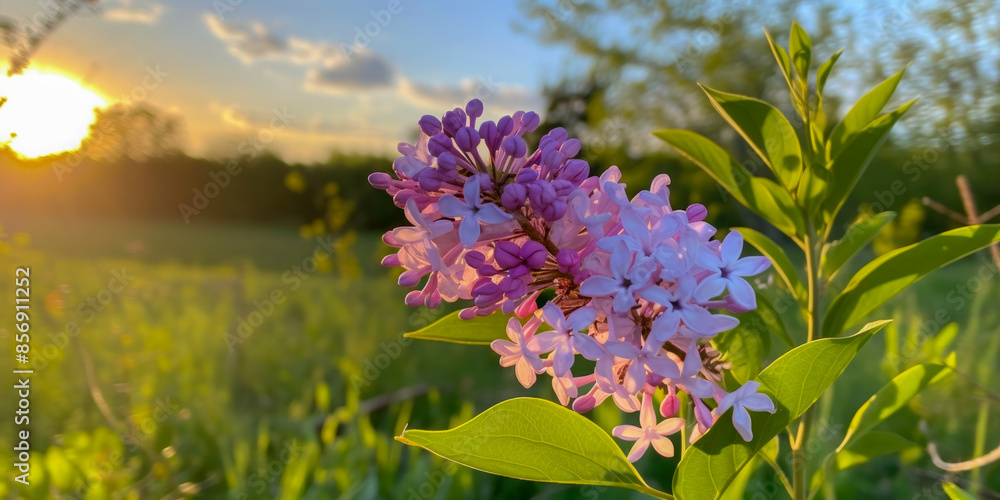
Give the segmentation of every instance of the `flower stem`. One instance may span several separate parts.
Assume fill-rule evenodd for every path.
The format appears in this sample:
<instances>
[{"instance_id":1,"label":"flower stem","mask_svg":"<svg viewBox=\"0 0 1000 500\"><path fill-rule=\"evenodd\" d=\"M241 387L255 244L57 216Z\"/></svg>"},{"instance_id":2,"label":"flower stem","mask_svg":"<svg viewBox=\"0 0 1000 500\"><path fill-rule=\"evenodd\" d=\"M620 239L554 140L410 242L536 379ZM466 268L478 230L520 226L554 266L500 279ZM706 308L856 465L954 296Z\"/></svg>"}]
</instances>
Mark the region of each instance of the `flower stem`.
<instances>
[{"instance_id":1,"label":"flower stem","mask_svg":"<svg viewBox=\"0 0 1000 500\"><path fill-rule=\"evenodd\" d=\"M819 310L820 287L819 278L819 250L822 246L822 242L818 239L811 221L807 218L807 230L804 240L808 286L807 317L808 315L807 343L822 337ZM806 500L809 491L807 468L807 447L814 416L812 405L801 417L793 449L793 474L794 500Z\"/></svg>"}]
</instances>

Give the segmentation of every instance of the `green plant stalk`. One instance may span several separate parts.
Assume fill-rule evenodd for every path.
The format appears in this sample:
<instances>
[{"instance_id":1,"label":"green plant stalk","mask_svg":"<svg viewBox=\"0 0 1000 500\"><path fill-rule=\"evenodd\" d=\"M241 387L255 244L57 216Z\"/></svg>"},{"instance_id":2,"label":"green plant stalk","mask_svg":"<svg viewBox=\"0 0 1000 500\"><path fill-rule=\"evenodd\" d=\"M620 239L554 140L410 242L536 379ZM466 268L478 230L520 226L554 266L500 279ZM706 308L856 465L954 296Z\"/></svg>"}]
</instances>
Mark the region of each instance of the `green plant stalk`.
<instances>
[{"instance_id":1,"label":"green plant stalk","mask_svg":"<svg viewBox=\"0 0 1000 500\"><path fill-rule=\"evenodd\" d=\"M807 232L804 238L804 248L806 260L806 271L808 284L807 323L807 343L822 337L820 330L821 326L819 311L819 250L822 246L822 240L818 238L811 221L807 218ZM796 438L792 445L793 451L793 476L794 500L807 500L809 487L807 469L807 457L806 453L808 441L812 428L814 413L814 406L806 410L800 421Z\"/></svg>"},{"instance_id":2,"label":"green plant stalk","mask_svg":"<svg viewBox=\"0 0 1000 500\"><path fill-rule=\"evenodd\" d=\"M679 391L677 391L679 406L678 414L689 422L688 411L689 405L687 399L686 393ZM681 428L680 435L680 457L683 458L688 448L688 432L686 424L685 426Z\"/></svg>"},{"instance_id":3,"label":"green plant stalk","mask_svg":"<svg viewBox=\"0 0 1000 500\"><path fill-rule=\"evenodd\" d=\"M978 411L974 442L974 446L973 457L982 457L985 453L987 432L988 426L989 402L985 397L980 403ZM977 467L972 470L970 476L970 492L973 498L979 498L982 487L982 467Z\"/></svg>"}]
</instances>

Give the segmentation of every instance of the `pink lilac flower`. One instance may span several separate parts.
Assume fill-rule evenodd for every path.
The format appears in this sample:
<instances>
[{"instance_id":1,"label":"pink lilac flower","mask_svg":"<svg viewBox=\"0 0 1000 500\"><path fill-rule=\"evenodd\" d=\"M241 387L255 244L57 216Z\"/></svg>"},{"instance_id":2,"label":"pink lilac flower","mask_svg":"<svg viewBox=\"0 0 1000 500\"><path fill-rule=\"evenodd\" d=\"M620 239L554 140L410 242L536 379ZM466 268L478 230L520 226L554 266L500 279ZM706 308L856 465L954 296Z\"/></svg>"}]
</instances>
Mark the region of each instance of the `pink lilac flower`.
<instances>
[{"instance_id":1,"label":"pink lilac flower","mask_svg":"<svg viewBox=\"0 0 1000 500\"><path fill-rule=\"evenodd\" d=\"M491 342L491 348L501 356L500 365L506 367L515 366L518 380L525 388L531 387L536 380L536 374L545 372L543 363L537 354L531 350L526 348L527 343L531 339L541 322L536 320L527 322L523 328L520 322L515 318L510 318L506 330L510 341L499 339Z\"/></svg>"},{"instance_id":2,"label":"pink lilac flower","mask_svg":"<svg viewBox=\"0 0 1000 500\"><path fill-rule=\"evenodd\" d=\"M674 446L668 436L678 432L684 427L685 421L681 418L668 418L657 424L652 404L652 398L648 393L644 393L642 407L640 411L640 427L629 425L619 425L613 429L612 434L622 440L635 441L627 457L630 462L635 462L642 457L650 445L661 455L665 457L672 457L674 453Z\"/></svg>"},{"instance_id":3,"label":"pink lilac flower","mask_svg":"<svg viewBox=\"0 0 1000 500\"><path fill-rule=\"evenodd\" d=\"M635 442L629 457L634 462L651 446L666 457L674 453L668 436L686 426L685 415L678 415L680 392L690 396L693 409L692 440L706 432L729 407L734 409L733 423L745 439L752 439L749 411L774 411L770 400L751 382L729 394L718 385L726 366L709 342L713 336L735 327L739 321L725 312L745 312L756 307L755 291L745 278L764 272L770 262L764 257L742 257L743 237L733 230L720 242L702 204L676 210L669 202L671 178L658 174L649 188L629 197L617 166L592 177L588 163L576 157L584 146L560 127L545 132L534 149L526 140L541 124L537 113L520 111L495 121L483 119L483 103L475 99L464 107L445 112L440 118L426 114L418 120L419 137L413 144L401 143L390 173L377 172L368 177L371 185L389 194L411 224L386 233L382 241L398 250L383 260L385 266L402 268L398 284L412 289L404 299L409 306L437 307L441 302L471 301L458 315L465 320L496 313L511 314L504 338L490 344L504 367L513 367L520 383L530 388L541 374L549 374L557 400L583 414L609 399L624 412L639 412L640 427L619 426L614 435ZM666 394L659 411L667 420L657 423L651 397L659 390ZM583 372L574 362L578 354L594 362ZM537 301L544 291L552 296L543 306ZM714 399L718 406L714 412L706 401ZM539 331L544 323L552 330Z\"/></svg>"}]
</instances>

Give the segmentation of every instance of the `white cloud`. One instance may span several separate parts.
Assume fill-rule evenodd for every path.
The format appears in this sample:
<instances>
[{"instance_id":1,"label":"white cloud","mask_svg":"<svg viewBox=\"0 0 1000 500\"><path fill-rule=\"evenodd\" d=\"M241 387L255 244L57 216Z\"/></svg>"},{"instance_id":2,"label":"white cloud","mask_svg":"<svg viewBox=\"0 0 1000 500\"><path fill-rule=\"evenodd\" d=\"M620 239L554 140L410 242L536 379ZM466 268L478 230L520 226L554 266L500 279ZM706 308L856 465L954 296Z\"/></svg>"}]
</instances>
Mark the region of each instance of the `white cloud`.
<instances>
[{"instance_id":1,"label":"white cloud","mask_svg":"<svg viewBox=\"0 0 1000 500\"><path fill-rule=\"evenodd\" d=\"M104 11L104 17L109 20L116 22L147 24L152 25L158 23L161 16L166 10L165 6L159 3L150 3L142 5L136 5L130 0L119 0L111 5L116 5Z\"/></svg>"},{"instance_id":2,"label":"white cloud","mask_svg":"<svg viewBox=\"0 0 1000 500\"><path fill-rule=\"evenodd\" d=\"M337 46L327 42L277 34L260 22L241 24L223 21L207 12L203 18L211 32L224 43L228 52L247 65L260 61L282 62L306 68L303 88L309 92L345 95L363 96L375 91L393 90L401 98L419 107L438 109L465 105L471 98L479 98L496 110L508 111L536 108L543 103L539 95L521 86L494 82L491 75L464 79L457 85L428 85L410 80L389 60L379 53L357 46Z\"/></svg>"}]
</instances>

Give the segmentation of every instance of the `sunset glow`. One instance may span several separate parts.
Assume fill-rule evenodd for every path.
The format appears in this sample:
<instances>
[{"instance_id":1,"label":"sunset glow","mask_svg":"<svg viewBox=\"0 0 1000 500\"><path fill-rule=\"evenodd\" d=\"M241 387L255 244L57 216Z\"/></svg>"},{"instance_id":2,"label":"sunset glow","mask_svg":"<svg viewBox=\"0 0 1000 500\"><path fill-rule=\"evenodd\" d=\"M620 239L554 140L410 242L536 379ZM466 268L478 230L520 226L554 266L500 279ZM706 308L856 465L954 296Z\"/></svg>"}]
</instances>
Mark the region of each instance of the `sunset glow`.
<instances>
[{"instance_id":1,"label":"sunset glow","mask_svg":"<svg viewBox=\"0 0 1000 500\"><path fill-rule=\"evenodd\" d=\"M25 157L37 157L77 149L88 133L89 127L95 118L94 109L105 106L107 102L98 94L71 78L57 73L37 70L28 70L24 74L11 77L0 77L0 96L6 97L7 101L0 110L0 141L7 141L13 133L17 135L8 143L12 150Z\"/></svg>"}]
</instances>

